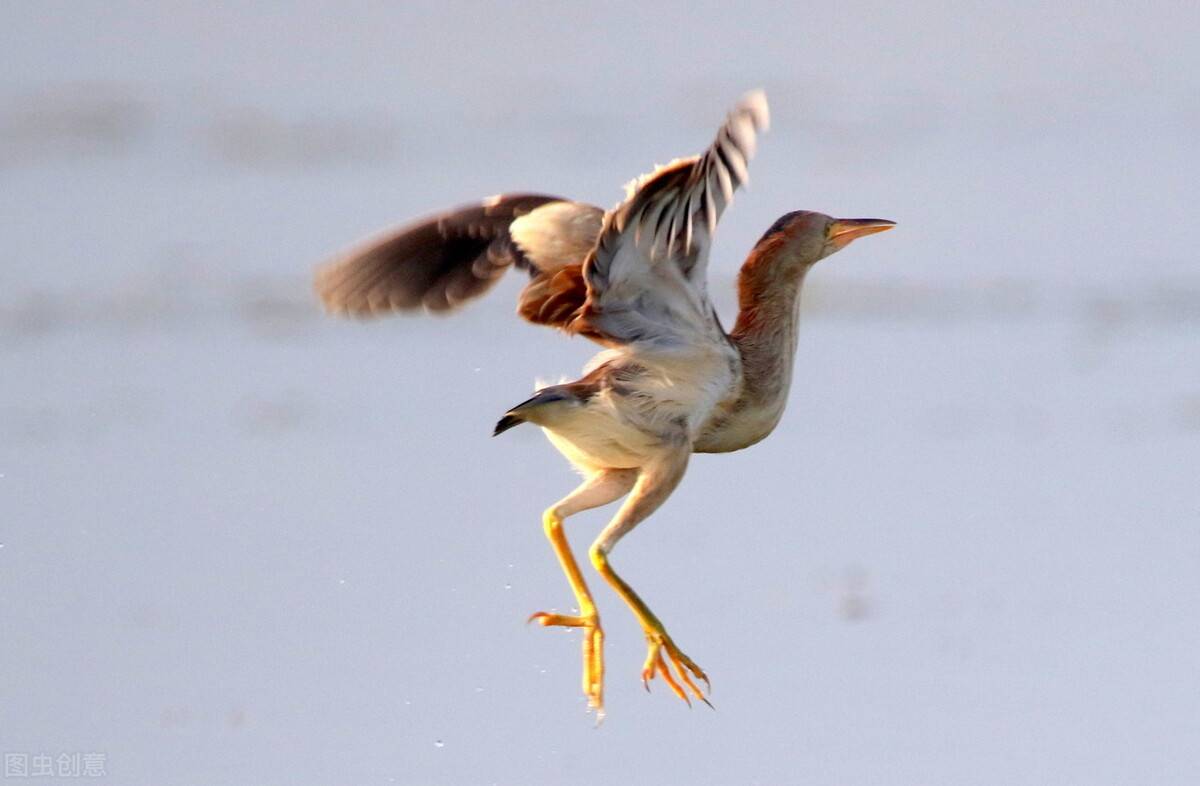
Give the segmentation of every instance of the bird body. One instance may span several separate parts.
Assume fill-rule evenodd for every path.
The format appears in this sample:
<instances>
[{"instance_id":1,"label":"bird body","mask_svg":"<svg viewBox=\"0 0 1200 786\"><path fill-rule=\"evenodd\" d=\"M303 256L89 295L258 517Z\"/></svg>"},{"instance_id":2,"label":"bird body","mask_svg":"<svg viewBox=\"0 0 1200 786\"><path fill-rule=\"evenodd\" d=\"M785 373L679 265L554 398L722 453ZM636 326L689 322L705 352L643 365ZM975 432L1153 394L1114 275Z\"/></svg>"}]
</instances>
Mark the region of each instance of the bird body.
<instances>
[{"instance_id":1,"label":"bird body","mask_svg":"<svg viewBox=\"0 0 1200 786\"><path fill-rule=\"evenodd\" d=\"M591 707L603 716L603 631L591 594L566 540L561 522L575 513L627 498L588 551L592 565L631 608L647 635L648 655L641 674L645 683L659 674L679 697L706 700L704 672L676 646L659 619L610 564L609 554L621 537L654 512L680 484L692 452L722 453L751 446L771 434L784 412L793 372L801 287L811 266L856 238L891 228L892 221L836 218L801 210L783 215L754 246L738 276L739 315L732 331L726 333L707 295L706 268L715 226L738 186L747 181L747 164L768 121L765 95L757 91L746 96L728 116L712 145L703 154L675 161L629 184L626 199L611 211L564 199L534 194L504 194L383 234L319 270L315 287L330 312L367 316L416 308L444 312L484 293L509 266L524 268L531 276L519 299L518 312L526 320L590 338L604 347L576 381L545 387L504 414L495 428L496 435L527 421L541 427L551 442L583 475L582 485L545 511L543 525L577 600L579 615L536 613L532 621L583 628L583 690Z\"/></svg>"}]
</instances>

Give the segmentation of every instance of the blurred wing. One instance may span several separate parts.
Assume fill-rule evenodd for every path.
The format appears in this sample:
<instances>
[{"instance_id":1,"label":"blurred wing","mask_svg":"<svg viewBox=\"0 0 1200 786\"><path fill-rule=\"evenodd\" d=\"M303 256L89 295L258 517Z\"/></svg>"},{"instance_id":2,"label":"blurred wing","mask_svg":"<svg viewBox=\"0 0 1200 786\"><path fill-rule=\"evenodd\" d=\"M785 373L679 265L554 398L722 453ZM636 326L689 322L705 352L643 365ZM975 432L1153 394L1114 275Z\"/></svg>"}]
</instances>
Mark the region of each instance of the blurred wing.
<instances>
[{"instance_id":1,"label":"blurred wing","mask_svg":"<svg viewBox=\"0 0 1200 786\"><path fill-rule=\"evenodd\" d=\"M329 312L354 316L376 316L392 312L424 308L431 311L449 311L485 293L511 265L527 269L536 279L547 271L554 272L574 250L577 265L594 244L603 210L554 197L530 194L504 194L449 211L382 234L318 269L313 287ZM509 232L514 222L541 209L546 210L546 218L529 226L525 242L519 244ZM590 215L593 228L588 233L586 217ZM562 233L555 233L561 223Z\"/></svg>"},{"instance_id":2,"label":"blurred wing","mask_svg":"<svg viewBox=\"0 0 1200 786\"><path fill-rule=\"evenodd\" d=\"M748 94L729 114L711 146L702 155L677 160L632 183L626 200L606 217L598 242L582 268L588 299L570 328L610 345L677 346L725 340L707 295L706 269L712 240L719 218L732 199L735 189L748 181L747 164L755 152L757 133L768 128L767 101L761 90Z\"/></svg>"}]
</instances>

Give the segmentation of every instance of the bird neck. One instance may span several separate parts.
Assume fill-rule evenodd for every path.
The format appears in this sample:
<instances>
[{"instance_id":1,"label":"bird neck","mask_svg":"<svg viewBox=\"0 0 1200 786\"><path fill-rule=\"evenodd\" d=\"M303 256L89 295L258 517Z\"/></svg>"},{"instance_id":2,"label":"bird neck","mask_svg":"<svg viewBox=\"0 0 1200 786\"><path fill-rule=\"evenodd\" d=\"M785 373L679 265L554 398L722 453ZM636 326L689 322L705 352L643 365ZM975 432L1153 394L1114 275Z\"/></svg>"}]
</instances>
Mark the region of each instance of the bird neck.
<instances>
[{"instance_id":1,"label":"bird neck","mask_svg":"<svg viewBox=\"0 0 1200 786\"><path fill-rule=\"evenodd\" d=\"M739 275L739 315L730 336L742 356L743 370L743 398L752 404L777 407L780 415L790 385L797 342L800 297L803 281L810 266L797 260L782 258L791 251L782 242L772 243L764 241L751 252Z\"/></svg>"},{"instance_id":2,"label":"bird neck","mask_svg":"<svg viewBox=\"0 0 1200 786\"><path fill-rule=\"evenodd\" d=\"M809 266L790 256L786 245L765 238L751 252L739 275L739 314L730 338L741 357L742 383L735 397L720 404L693 445L694 452L719 453L739 450L759 442L772 432L782 416L791 382L797 339L798 312L802 282Z\"/></svg>"}]
</instances>

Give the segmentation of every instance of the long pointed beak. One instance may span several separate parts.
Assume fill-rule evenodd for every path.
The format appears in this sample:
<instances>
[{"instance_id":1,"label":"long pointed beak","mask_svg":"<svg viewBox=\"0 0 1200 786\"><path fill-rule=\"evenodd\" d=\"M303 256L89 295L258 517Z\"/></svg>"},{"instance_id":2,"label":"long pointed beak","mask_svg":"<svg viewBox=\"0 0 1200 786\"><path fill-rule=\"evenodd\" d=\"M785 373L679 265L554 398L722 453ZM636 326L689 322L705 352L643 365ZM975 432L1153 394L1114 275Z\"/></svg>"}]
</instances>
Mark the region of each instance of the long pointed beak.
<instances>
[{"instance_id":1,"label":"long pointed beak","mask_svg":"<svg viewBox=\"0 0 1200 786\"><path fill-rule=\"evenodd\" d=\"M860 237L885 231L895 227L895 222L889 220L873 219L838 219L834 221L829 230L829 240L839 248Z\"/></svg>"}]
</instances>

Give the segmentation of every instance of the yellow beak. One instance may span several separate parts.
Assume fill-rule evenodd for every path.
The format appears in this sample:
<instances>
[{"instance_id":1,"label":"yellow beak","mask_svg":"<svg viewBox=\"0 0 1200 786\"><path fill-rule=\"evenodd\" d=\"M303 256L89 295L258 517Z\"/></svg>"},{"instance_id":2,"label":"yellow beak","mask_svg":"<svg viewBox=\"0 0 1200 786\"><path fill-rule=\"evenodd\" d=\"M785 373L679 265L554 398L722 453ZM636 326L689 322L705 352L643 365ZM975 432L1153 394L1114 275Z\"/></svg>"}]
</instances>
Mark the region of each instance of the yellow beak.
<instances>
[{"instance_id":1,"label":"yellow beak","mask_svg":"<svg viewBox=\"0 0 1200 786\"><path fill-rule=\"evenodd\" d=\"M860 237L885 231L895 227L895 222L883 219L836 219L829 229L829 241L839 248Z\"/></svg>"}]
</instances>

